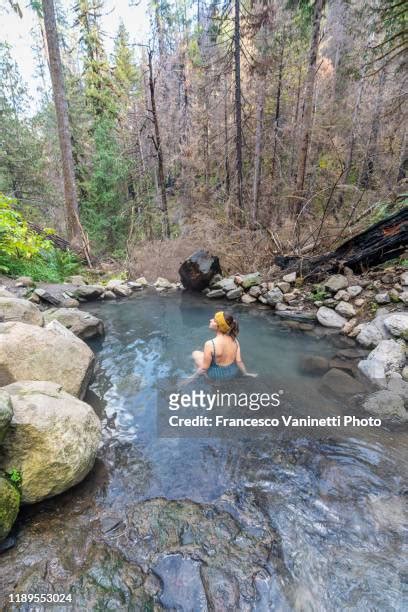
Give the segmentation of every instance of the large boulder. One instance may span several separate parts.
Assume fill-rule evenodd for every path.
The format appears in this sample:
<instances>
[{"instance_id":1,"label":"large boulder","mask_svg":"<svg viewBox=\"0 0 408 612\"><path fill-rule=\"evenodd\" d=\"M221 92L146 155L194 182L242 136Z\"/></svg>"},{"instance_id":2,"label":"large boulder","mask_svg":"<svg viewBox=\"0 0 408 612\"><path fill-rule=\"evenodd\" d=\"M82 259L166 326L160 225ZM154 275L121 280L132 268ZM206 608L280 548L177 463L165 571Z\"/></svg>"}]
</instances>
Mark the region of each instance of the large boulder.
<instances>
[{"instance_id":1,"label":"large boulder","mask_svg":"<svg viewBox=\"0 0 408 612\"><path fill-rule=\"evenodd\" d=\"M92 469L101 437L101 424L92 407L62 390L62 385L47 381L22 381L6 386L5 390L10 394L14 415L3 449L0 465L5 470L17 469L22 475L22 503L33 503L58 494L80 482Z\"/></svg>"},{"instance_id":2,"label":"large boulder","mask_svg":"<svg viewBox=\"0 0 408 612\"><path fill-rule=\"evenodd\" d=\"M100 319L85 311L82 311L76 308L59 308L57 309L50 309L44 313L44 318L46 323L56 320L73 333L80 338L85 339L104 334L104 324Z\"/></svg>"},{"instance_id":3,"label":"large boulder","mask_svg":"<svg viewBox=\"0 0 408 612\"><path fill-rule=\"evenodd\" d=\"M42 326L44 322L42 313L37 306L29 301L24 299L4 297L0 297L0 321L4 322L15 321L19 321L34 325Z\"/></svg>"},{"instance_id":4,"label":"large boulder","mask_svg":"<svg viewBox=\"0 0 408 612\"><path fill-rule=\"evenodd\" d=\"M265 293L264 297L266 300L267 304L273 306L283 301L283 295L282 291L278 288L277 287L270 290L266 293Z\"/></svg>"},{"instance_id":5,"label":"large boulder","mask_svg":"<svg viewBox=\"0 0 408 612\"><path fill-rule=\"evenodd\" d=\"M337 328L341 329L347 322L345 318L330 308L323 306L318 309L316 315L317 319L322 326L333 328Z\"/></svg>"},{"instance_id":6,"label":"large boulder","mask_svg":"<svg viewBox=\"0 0 408 612\"><path fill-rule=\"evenodd\" d=\"M2 443L5 437L7 430L12 419L13 413L12 406L9 394L4 391L0 388L0 444Z\"/></svg>"},{"instance_id":7,"label":"large boulder","mask_svg":"<svg viewBox=\"0 0 408 612\"><path fill-rule=\"evenodd\" d=\"M389 372L396 372L404 366L405 362L405 349L402 341L390 340L382 340L370 353L365 360L359 362L358 367L363 374L379 387L386 387L386 374Z\"/></svg>"},{"instance_id":8,"label":"large boulder","mask_svg":"<svg viewBox=\"0 0 408 612\"><path fill-rule=\"evenodd\" d=\"M183 286L190 290L201 291L205 288L208 287L211 280L215 274L222 274L218 257L210 255L208 251L200 250L194 253L182 263L179 269L179 273Z\"/></svg>"},{"instance_id":9,"label":"large boulder","mask_svg":"<svg viewBox=\"0 0 408 612\"><path fill-rule=\"evenodd\" d=\"M393 336L404 338L406 340L408 340L408 312L399 312L390 315L384 319L384 325Z\"/></svg>"},{"instance_id":10,"label":"large boulder","mask_svg":"<svg viewBox=\"0 0 408 612\"><path fill-rule=\"evenodd\" d=\"M90 348L81 340L57 321L53 321L44 328L17 322L0 324L0 386L9 384L21 380L52 380L62 385L65 391L82 398L86 391L88 383L93 371L94 355Z\"/></svg>"},{"instance_id":11,"label":"large boulder","mask_svg":"<svg viewBox=\"0 0 408 612\"><path fill-rule=\"evenodd\" d=\"M93 300L101 296L104 291L104 287L100 285L83 285L75 289L73 293L74 297L75 297L81 301Z\"/></svg>"},{"instance_id":12,"label":"large boulder","mask_svg":"<svg viewBox=\"0 0 408 612\"><path fill-rule=\"evenodd\" d=\"M0 474L0 542L6 538L10 531L17 517L20 504L20 494L18 490L4 475Z\"/></svg>"}]
</instances>

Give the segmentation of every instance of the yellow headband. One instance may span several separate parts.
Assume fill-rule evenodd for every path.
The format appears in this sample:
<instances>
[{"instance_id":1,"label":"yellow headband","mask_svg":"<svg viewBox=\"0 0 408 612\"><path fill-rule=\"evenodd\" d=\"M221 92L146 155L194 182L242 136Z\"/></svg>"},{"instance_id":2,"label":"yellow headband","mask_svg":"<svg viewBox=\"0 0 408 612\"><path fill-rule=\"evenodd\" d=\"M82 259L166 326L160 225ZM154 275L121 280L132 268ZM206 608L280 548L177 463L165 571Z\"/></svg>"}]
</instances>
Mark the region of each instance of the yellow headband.
<instances>
[{"instance_id":1,"label":"yellow headband","mask_svg":"<svg viewBox=\"0 0 408 612\"><path fill-rule=\"evenodd\" d=\"M219 329L222 333L226 333L230 331L230 325L226 322L223 311L220 311L215 314L214 319L215 320L217 324Z\"/></svg>"}]
</instances>

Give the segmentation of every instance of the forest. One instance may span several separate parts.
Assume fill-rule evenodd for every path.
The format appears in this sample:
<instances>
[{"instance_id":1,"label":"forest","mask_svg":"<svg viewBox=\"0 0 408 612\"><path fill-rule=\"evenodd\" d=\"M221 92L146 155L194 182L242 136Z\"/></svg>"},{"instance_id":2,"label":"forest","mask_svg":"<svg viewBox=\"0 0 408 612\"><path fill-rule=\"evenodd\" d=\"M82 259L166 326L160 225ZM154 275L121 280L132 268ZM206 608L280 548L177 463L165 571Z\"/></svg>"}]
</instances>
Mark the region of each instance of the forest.
<instances>
[{"instance_id":1,"label":"forest","mask_svg":"<svg viewBox=\"0 0 408 612\"><path fill-rule=\"evenodd\" d=\"M405 3L399 0L264 0L260 2L241 0L153 0L146 4L148 29L144 43L133 43L132 23L121 22L110 54L101 20L108 10L104 0L77 0L73 3L49 0L33 0L26 6L14 0L3 1L1 11L25 20L28 13L36 15L31 50L36 66L35 80L41 104L34 106L10 44L0 37L0 104L1 120L0 179L2 232L16 215L31 227L69 239L73 251L92 265L101 260L111 260L142 274L172 271L196 247L206 247L221 256L227 271L269 270L276 254L318 254L330 250L358 231L407 205L408 146L406 101L408 18ZM12 259L23 255L18 245L1 251L0 266L3 273L15 269ZM32 262L37 250L27 249ZM16 272L33 271L17 265Z\"/></svg>"}]
</instances>

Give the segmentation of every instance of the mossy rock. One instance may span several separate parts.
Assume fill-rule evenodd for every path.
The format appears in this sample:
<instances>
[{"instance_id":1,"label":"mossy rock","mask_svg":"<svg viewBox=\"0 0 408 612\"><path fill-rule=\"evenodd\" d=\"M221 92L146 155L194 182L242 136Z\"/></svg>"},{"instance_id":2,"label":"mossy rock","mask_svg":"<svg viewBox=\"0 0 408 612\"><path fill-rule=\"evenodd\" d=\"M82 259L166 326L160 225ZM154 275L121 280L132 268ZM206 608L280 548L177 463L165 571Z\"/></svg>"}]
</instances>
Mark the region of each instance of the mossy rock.
<instances>
[{"instance_id":1,"label":"mossy rock","mask_svg":"<svg viewBox=\"0 0 408 612\"><path fill-rule=\"evenodd\" d=\"M6 538L12 527L17 517L20 504L20 495L16 487L4 476L0 475L0 541Z\"/></svg>"}]
</instances>

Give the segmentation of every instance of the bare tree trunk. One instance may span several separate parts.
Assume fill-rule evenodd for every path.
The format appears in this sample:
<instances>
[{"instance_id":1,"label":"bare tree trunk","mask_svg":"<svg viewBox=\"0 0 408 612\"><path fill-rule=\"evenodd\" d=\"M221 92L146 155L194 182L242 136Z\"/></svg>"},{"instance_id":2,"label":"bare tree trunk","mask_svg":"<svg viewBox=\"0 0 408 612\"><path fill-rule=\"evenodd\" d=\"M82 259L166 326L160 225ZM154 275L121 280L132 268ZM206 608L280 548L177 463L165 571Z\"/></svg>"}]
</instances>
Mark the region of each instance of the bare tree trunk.
<instances>
[{"instance_id":1,"label":"bare tree trunk","mask_svg":"<svg viewBox=\"0 0 408 612\"><path fill-rule=\"evenodd\" d=\"M225 163L225 184L227 199L228 201L230 194L230 174L229 151L229 140L228 117L228 82L226 77L224 83L224 141Z\"/></svg>"},{"instance_id":2,"label":"bare tree trunk","mask_svg":"<svg viewBox=\"0 0 408 612\"><path fill-rule=\"evenodd\" d=\"M304 104L302 123L303 127L299 152L297 168L295 208L297 214L301 212L302 204L304 199L305 181L309 147L311 136L313 117L313 108L314 90L316 77L317 57L320 34L320 29L325 0L316 0L314 7L312 34L309 56L309 65L306 80Z\"/></svg>"},{"instance_id":3,"label":"bare tree trunk","mask_svg":"<svg viewBox=\"0 0 408 612\"><path fill-rule=\"evenodd\" d=\"M397 175L396 182L398 182L408 177L408 145L407 128L405 128L401 144Z\"/></svg>"},{"instance_id":4,"label":"bare tree trunk","mask_svg":"<svg viewBox=\"0 0 408 612\"><path fill-rule=\"evenodd\" d=\"M255 225L258 219L258 211L259 193L261 178L262 155L263 143L264 115L265 93L265 77L263 76L258 79L258 94L256 114L256 129L255 144L254 165L253 188L252 222Z\"/></svg>"},{"instance_id":5,"label":"bare tree trunk","mask_svg":"<svg viewBox=\"0 0 408 612\"><path fill-rule=\"evenodd\" d=\"M386 79L386 72L384 68L380 73L379 80L378 91L372 120L371 131L369 137L365 156L359 179L359 185L363 188L367 189L371 186L372 178L374 172L377 153L377 144L380 127L380 117L382 109L384 92Z\"/></svg>"},{"instance_id":6,"label":"bare tree trunk","mask_svg":"<svg viewBox=\"0 0 408 612\"><path fill-rule=\"evenodd\" d=\"M234 35L234 61L235 83L235 113L236 135L236 198L237 210L236 217L239 222L243 222L243 213L244 209L243 200L243 187L242 164L242 111L241 88L240 42L240 0L235 0Z\"/></svg>"},{"instance_id":7,"label":"bare tree trunk","mask_svg":"<svg viewBox=\"0 0 408 612\"><path fill-rule=\"evenodd\" d=\"M295 169L294 171L295 163L295 156L296 142L298 130L298 120L299 116L300 96L302 75L302 67L299 62L298 71L298 79L296 93L296 101L294 117L293 121L292 134L291 158L290 165L290 176L292 179L295 175Z\"/></svg>"},{"instance_id":8,"label":"bare tree trunk","mask_svg":"<svg viewBox=\"0 0 408 612\"><path fill-rule=\"evenodd\" d=\"M54 6L53 0L42 0L43 11L49 59L50 73L57 119L58 133L61 155L67 223L68 236L73 245L77 247L85 246L83 231L79 219L79 209L75 179L74 164L71 141L71 136L68 115L68 109L63 78L62 65L60 54Z\"/></svg>"},{"instance_id":9,"label":"bare tree trunk","mask_svg":"<svg viewBox=\"0 0 408 612\"><path fill-rule=\"evenodd\" d=\"M164 167L163 156L161 139L155 97L155 83L153 75L153 70L152 59L153 51L149 48L148 55L149 77L149 84L151 107L152 118L154 126L155 135L152 139L156 151L158 168L158 182L161 196L162 238L170 238L170 227L168 214Z\"/></svg>"},{"instance_id":10,"label":"bare tree trunk","mask_svg":"<svg viewBox=\"0 0 408 612\"><path fill-rule=\"evenodd\" d=\"M279 64L278 75L278 79L276 99L276 104L274 126L274 139L272 159L272 167L271 171L272 179L273 180L275 173L276 162L277 148L277 144L279 131L280 113L280 109L282 86L283 68L284 64L283 59L285 46L284 39L282 39L281 46Z\"/></svg>"}]
</instances>

